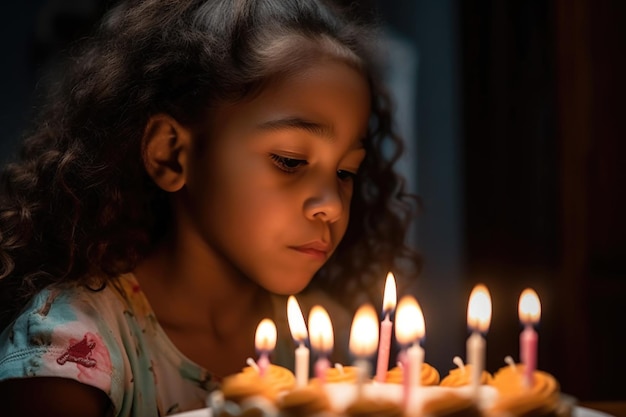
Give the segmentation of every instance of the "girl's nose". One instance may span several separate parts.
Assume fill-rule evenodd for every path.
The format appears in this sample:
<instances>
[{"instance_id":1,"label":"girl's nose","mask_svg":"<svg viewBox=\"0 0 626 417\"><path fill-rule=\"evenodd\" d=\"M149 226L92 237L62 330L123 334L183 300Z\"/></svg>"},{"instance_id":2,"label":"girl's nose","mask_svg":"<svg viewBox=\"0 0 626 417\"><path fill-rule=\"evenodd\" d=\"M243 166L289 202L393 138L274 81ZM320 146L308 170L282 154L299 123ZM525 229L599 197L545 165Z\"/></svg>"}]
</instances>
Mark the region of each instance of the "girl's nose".
<instances>
[{"instance_id":1,"label":"girl's nose","mask_svg":"<svg viewBox=\"0 0 626 417\"><path fill-rule=\"evenodd\" d=\"M311 220L320 219L328 223L332 223L340 219L344 209L344 205L337 181L335 177L332 182L319 182L317 187L315 187L315 192L305 201L304 206L305 215Z\"/></svg>"}]
</instances>

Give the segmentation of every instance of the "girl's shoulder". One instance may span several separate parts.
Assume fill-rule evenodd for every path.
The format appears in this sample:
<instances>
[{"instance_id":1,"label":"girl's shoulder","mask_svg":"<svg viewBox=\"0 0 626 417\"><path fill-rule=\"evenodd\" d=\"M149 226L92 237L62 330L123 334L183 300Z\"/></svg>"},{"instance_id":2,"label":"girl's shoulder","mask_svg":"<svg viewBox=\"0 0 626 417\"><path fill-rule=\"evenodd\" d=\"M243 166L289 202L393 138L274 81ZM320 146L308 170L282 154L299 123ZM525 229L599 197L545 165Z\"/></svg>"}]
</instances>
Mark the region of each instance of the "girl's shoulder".
<instances>
[{"instance_id":1,"label":"girl's shoulder","mask_svg":"<svg viewBox=\"0 0 626 417\"><path fill-rule=\"evenodd\" d=\"M78 285L55 286L45 287L32 298L30 302L17 317L0 335L0 381L14 378L45 377L57 377L76 380L99 389L109 395L113 394L112 381L115 368L121 365L111 327L115 322L116 308L122 305L111 289L104 288L100 291L93 291Z\"/></svg>"},{"instance_id":2,"label":"girl's shoulder","mask_svg":"<svg viewBox=\"0 0 626 417\"><path fill-rule=\"evenodd\" d=\"M208 372L190 361L175 348L161 328L134 276L127 274L108 281L104 289L94 290L76 284L49 287L39 292L11 325L0 334L0 381L41 376L72 379L103 391L111 400L114 409L124 415L165 415L175 410L183 411L203 406L207 393L218 383ZM132 410L124 409L132 403Z\"/></svg>"},{"instance_id":3,"label":"girl's shoulder","mask_svg":"<svg viewBox=\"0 0 626 417\"><path fill-rule=\"evenodd\" d=\"M148 313L141 310L143 304L133 298L133 277L122 276L109 281L103 288L94 290L79 284L52 285L43 289L35 295L13 322L0 335L0 380L38 376L57 377L73 379L104 391L117 406L124 395L125 380L131 378L126 373L128 357L124 340L133 340L132 335L142 330L139 324Z\"/></svg>"},{"instance_id":4,"label":"girl's shoulder","mask_svg":"<svg viewBox=\"0 0 626 417\"><path fill-rule=\"evenodd\" d=\"M31 300L13 323L13 328L28 322L30 327L35 320L45 327L54 327L75 322L97 323L118 321L121 316L130 316L141 321L153 313L132 274L125 274L110 279L101 288L92 288L86 285L75 283L54 284L44 288L34 295Z\"/></svg>"}]
</instances>

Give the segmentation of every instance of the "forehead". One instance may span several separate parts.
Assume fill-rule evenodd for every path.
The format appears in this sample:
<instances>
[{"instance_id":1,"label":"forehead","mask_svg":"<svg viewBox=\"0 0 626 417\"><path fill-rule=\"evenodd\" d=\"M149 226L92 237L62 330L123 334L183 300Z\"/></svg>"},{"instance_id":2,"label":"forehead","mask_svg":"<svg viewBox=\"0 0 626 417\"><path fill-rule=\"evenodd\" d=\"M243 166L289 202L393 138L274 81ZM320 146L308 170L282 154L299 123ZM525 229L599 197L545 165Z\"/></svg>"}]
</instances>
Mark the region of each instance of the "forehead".
<instances>
[{"instance_id":1,"label":"forehead","mask_svg":"<svg viewBox=\"0 0 626 417\"><path fill-rule=\"evenodd\" d=\"M330 130L329 136L347 137L359 142L366 134L371 110L369 82L360 70L342 60L324 57L311 62L307 67L299 71L272 77L252 96L244 100L222 105L214 109L212 120L213 127L224 126L236 121L239 129L254 129L273 120L296 118L327 126Z\"/></svg>"}]
</instances>

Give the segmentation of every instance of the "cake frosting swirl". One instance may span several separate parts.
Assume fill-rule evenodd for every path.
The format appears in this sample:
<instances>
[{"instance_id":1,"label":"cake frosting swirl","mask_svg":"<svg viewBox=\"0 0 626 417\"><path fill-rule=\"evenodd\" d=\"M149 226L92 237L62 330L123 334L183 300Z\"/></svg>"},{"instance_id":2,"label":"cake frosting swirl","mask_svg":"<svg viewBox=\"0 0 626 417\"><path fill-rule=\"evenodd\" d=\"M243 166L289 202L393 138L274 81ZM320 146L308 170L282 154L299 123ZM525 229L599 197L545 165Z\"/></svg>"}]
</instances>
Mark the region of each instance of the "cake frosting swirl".
<instances>
[{"instance_id":1,"label":"cake frosting swirl","mask_svg":"<svg viewBox=\"0 0 626 417\"><path fill-rule=\"evenodd\" d=\"M449 371L448 375L443 378L440 383L441 386L454 387L464 386L470 384L471 380L472 365L468 364L461 367L456 368ZM493 379L492 375L488 372L483 370L479 382L481 384L490 384Z\"/></svg>"},{"instance_id":2,"label":"cake frosting swirl","mask_svg":"<svg viewBox=\"0 0 626 417\"><path fill-rule=\"evenodd\" d=\"M431 386L438 385L440 381L440 374L434 367L427 363L423 363L421 367L421 373L420 378L422 386ZM386 381L388 383L403 384L403 367L397 366L388 371Z\"/></svg>"},{"instance_id":3,"label":"cake frosting swirl","mask_svg":"<svg viewBox=\"0 0 626 417\"><path fill-rule=\"evenodd\" d=\"M278 392L286 391L292 389L296 384L295 376L292 371L284 367L273 364L270 364L264 376L260 377L259 372L256 368L249 366L242 369L241 373L243 378L248 377L254 378L258 377L262 378L265 385L270 385Z\"/></svg>"},{"instance_id":4,"label":"cake frosting swirl","mask_svg":"<svg viewBox=\"0 0 626 417\"><path fill-rule=\"evenodd\" d=\"M324 382L331 383L339 383L343 382L348 383L354 383L357 381L358 371L355 366L336 366L327 369L325 375L326 381Z\"/></svg>"},{"instance_id":5,"label":"cake frosting swirl","mask_svg":"<svg viewBox=\"0 0 626 417\"><path fill-rule=\"evenodd\" d=\"M562 401L559 382L550 374L539 370L533 371L531 384L527 387L524 383L524 364L514 364L499 369L495 374L491 385L498 390L498 399L488 411L491 416L513 416L517 417L546 416L571 416L571 406Z\"/></svg>"}]
</instances>

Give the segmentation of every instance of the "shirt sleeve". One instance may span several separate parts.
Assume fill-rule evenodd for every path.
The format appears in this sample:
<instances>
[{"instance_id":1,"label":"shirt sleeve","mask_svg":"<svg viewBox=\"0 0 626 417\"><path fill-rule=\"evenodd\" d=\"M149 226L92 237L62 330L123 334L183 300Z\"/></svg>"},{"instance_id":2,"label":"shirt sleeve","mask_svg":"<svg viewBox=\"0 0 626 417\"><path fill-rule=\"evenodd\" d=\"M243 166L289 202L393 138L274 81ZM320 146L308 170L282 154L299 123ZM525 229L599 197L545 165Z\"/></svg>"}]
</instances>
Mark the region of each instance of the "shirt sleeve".
<instances>
[{"instance_id":1,"label":"shirt sleeve","mask_svg":"<svg viewBox=\"0 0 626 417\"><path fill-rule=\"evenodd\" d=\"M125 369L122 361L111 358L121 358L119 347L116 343L109 326L103 320L102 310L87 297L81 297L81 291L46 289L35 296L29 305L14 322L0 336L0 380L41 376L69 378L102 390L109 396L117 408L122 400L123 387L116 387L124 378L115 371Z\"/></svg>"}]
</instances>

